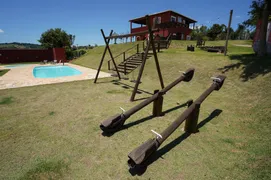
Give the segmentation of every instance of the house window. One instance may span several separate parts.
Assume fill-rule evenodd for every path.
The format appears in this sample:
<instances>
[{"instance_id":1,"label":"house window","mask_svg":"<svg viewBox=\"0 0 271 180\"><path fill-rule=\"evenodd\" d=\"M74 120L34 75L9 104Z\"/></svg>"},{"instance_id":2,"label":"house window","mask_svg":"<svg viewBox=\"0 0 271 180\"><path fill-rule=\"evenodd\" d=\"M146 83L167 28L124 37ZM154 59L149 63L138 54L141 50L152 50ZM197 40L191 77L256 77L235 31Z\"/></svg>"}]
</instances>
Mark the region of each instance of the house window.
<instances>
[{"instance_id":1,"label":"house window","mask_svg":"<svg viewBox=\"0 0 271 180\"><path fill-rule=\"evenodd\" d=\"M181 23L182 23L182 17L179 16L178 18L178 22Z\"/></svg>"},{"instance_id":2,"label":"house window","mask_svg":"<svg viewBox=\"0 0 271 180\"><path fill-rule=\"evenodd\" d=\"M183 18L183 24L187 23L186 22Z\"/></svg>"},{"instance_id":3,"label":"house window","mask_svg":"<svg viewBox=\"0 0 271 180\"><path fill-rule=\"evenodd\" d=\"M161 17L154 17L153 19L153 23L156 24L161 24Z\"/></svg>"},{"instance_id":4,"label":"house window","mask_svg":"<svg viewBox=\"0 0 271 180\"><path fill-rule=\"evenodd\" d=\"M171 22L176 22L176 17L175 16L171 16Z\"/></svg>"}]
</instances>

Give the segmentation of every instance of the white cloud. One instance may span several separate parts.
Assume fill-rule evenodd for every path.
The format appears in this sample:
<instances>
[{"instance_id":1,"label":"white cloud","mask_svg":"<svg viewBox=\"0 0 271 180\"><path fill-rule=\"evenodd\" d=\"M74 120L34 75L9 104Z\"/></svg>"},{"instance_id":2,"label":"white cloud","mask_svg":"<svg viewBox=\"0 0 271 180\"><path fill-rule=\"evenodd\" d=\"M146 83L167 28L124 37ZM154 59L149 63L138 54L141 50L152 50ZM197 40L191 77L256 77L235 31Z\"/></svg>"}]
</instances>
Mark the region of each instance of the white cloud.
<instances>
[{"instance_id":1,"label":"white cloud","mask_svg":"<svg viewBox=\"0 0 271 180\"><path fill-rule=\"evenodd\" d=\"M0 33L4 33L5 32L1 29L0 28Z\"/></svg>"}]
</instances>

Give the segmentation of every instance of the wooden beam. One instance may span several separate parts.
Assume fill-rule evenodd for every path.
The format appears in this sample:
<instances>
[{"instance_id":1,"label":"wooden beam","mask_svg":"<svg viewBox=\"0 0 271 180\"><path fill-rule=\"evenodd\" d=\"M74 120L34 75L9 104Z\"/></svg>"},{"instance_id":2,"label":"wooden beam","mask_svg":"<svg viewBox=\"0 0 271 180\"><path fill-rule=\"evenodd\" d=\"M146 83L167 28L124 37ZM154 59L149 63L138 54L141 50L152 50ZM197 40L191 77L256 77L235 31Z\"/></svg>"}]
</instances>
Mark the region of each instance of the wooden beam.
<instances>
[{"instance_id":1,"label":"wooden beam","mask_svg":"<svg viewBox=\"0 0 271 180\"><path fill-rule=\"evenodd\" d=\"M135 33L121 35L115 36L108 36L104 38L106 39L121 38L128 37L133 37L139 35L147 34L150 32L147 30L145 31L143 31ZM157 32L160 30L158 29L152 29L152 32Z\"/></svg>"}]
</instances>

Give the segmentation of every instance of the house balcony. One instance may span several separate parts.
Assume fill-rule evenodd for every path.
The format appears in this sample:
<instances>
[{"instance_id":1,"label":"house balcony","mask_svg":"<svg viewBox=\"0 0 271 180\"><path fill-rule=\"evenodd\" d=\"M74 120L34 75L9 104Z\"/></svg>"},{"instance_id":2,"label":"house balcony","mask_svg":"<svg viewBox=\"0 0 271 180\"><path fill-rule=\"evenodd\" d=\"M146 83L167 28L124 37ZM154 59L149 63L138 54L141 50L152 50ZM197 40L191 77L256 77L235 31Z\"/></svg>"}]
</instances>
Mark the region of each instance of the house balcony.
<instances>
[{"instance_id":1,"label":"house balcony","mask_svg":"<svg viewBox=\"0 0 271 180\"><path fill-rule=\"evenodd\" d=\"M176 22L164 22L159 24L158 25L157 23L156 28L166 29L171 28L181 28L179 27L183 28L193 30L189 28L189 24L187 24Z\"/></svg>"},{"instance_id":2,"label":"house balcony","mask_svg":"<svg viewBox=\"0 0 271 180\"><path fill-rule=\"evenodd\" d=\"M131 31L131 33L135 33L144 31L148 30L147 26L143 26L143 27L132 28Z\"/></svg>"}]
</instances>

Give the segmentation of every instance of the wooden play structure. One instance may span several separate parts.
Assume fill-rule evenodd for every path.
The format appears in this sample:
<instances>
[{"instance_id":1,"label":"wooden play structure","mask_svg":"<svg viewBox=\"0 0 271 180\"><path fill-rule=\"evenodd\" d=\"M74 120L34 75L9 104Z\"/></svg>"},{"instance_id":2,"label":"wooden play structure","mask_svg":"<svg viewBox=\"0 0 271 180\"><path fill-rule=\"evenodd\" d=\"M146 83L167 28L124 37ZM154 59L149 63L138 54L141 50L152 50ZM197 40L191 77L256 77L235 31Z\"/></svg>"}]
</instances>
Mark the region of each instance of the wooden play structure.
<instances>
[{"instance_id":1,"label":"wooden play structure","mask_svg":"<svg viewBox=\"0 0 271 180\"><path fill-rule=\"evenodd\" d=\"M105 57L106 52L108 51L111 59L108 61L108 65L109 69L111 69L110 64L111 61L113 64L113 70L116 71L117 75L118 78L121 79L120 73L126 74L125 75L131 71L133 67L136 67L140 65L139 73L138 74L133 91L131 96L130 101L134 101L136 94L138 91L139 84L143 73L146 61L152 54L154 57L155 62L160 84L162 89L164 88L164 84L157 55L157 46L160 51L160 48L161 44L164 44L161 48L168 47L168 43L166 45L165 42L170 42L168 41L171 39L165 39L167 40L162 42L156 41L154 39L154 33L159 31L159 29L155 29L155 24L151 28L149 16L147 14L146 18L146 22L148 30L136 33L126 34L124 35L112 36L113 30L111 30L110 35L106 37L103 30L101 28L101 32L106 45L99 65L97 73L95 78L94 83L96 83ZM148 33L148 37L146 47L143 45L144 52L140 53L139 52L139 46L138 44L131 48L137 47L137 53L127 58L125 57L125 53L127 50L120 54L114 57L110 49L109 44L111 39L120 38L135 37L139 35L147 35ZM121 56L119 55L123 55L123 62L117 66L115 59L115 58ZM152 50L152 53L149 53L150 50Z\"/></svg>"},{"instance_id":2,"label":"wooden play structure","mask_svg":"<svg viewBox=\"0 0 271 180\"><path fill-rule=\"evenodd\" d=\"M163 104L163 97L168 91L181 82L188 82L193 78L194 72L194 70L195 69L191 68L182 73L180 77L167 86L161 90L155 90L153 96L149 98L132 108L120 114L117 114L103 121L100 126L101 130L106 133L113 133L117 131L122 128L126 120L131 116L142 109L143 108L152 103L153 103L153 113L152 111L153 117L156 117L164 115L163 114L162 110Z\"/></svg>"},{"instance_id":3,"label":"wooden play structure","mask_svg":"<svg viewBox=\"0 0 271 180\"><path fill-rule=\"evenodd\" d=\"M198 97L195 101L191 100L188 104L188 108L171 124L161 133L155 132L153 129L152 131L156 136L156 137L148 140L138 147L136 148L128 154L128 164L130 168L135 168L144 165L145 162L149 159L151 155L155 153L156 151L171 134L176 130L177 130L182 123L185 122L185 124L184 131L188 134L194 133L198 132L197 125L198 127L198 119L201 105L206 98L214 91L219 91L223 84L226 77L222 75L218 75L217 77L212 78L213 82L211 86Z\"/></svg>"}]
</instances>

